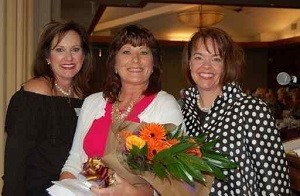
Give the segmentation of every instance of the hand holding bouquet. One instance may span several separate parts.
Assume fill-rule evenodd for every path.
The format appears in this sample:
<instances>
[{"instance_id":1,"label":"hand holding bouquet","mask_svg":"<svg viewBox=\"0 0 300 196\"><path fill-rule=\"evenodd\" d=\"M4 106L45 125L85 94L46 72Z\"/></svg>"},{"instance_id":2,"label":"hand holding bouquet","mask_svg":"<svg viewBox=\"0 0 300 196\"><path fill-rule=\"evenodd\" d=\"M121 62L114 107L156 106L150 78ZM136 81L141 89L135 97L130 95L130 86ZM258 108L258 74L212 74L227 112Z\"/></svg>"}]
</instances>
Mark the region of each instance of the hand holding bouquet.
<instances>
[{"instance_id":1,"label":"hand holding bouquet","mask_svg":"<svg viewBox=\"0 0 300 196\"><path fill-rule=\"evenodd\" d=\"M93 158L89 158L83 165L83 168L81 173L79 173L85 177L87 181L91 181L95 183L101 188L109 186L111 184L113 184L115 179L111 176L115 173L103 164L100 158L96 157Z\"/></svg>"}]
</instances>

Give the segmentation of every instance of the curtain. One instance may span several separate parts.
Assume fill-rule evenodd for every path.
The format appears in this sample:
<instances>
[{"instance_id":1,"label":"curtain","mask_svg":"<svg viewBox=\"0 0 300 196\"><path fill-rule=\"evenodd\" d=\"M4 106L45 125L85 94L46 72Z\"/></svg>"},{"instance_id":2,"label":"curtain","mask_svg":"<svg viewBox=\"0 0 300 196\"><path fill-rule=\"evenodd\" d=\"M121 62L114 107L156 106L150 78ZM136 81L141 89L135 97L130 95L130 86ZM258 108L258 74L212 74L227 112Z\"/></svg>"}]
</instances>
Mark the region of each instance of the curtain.
<instances>
[{"instance_id":1,"label":"curtain","mask_svg":"<svg viewBox=\"0 0 300 196\"><path fill-rule=\"evenodd\" d=\"M0 0L0 51L0 139L0 174L3 175L4 150L5 142L4 124L6 111L9 100L15 91L19 89L21 84L30 77L30 72L34 49L33 48L33 0ZM0 184L1 191L2 189L3 181L1 179Z\"/></svg>"}]
</instances>

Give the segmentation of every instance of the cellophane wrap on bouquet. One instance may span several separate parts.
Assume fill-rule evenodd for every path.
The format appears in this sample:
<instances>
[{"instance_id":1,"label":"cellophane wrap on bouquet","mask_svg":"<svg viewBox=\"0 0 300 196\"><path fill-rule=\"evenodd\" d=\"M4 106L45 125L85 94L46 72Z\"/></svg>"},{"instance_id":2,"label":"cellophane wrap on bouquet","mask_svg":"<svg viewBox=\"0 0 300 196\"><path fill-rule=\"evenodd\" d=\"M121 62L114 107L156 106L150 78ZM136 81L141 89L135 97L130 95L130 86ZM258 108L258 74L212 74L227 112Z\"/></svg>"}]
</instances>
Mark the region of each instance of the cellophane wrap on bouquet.
<instances>
[{"instance_id":1,"label":"cellophane wrap on bouquet","mask_svg":"<svg viewBox=\"0 0 300 196\"><path fill-rule=\"evenodd\" d=\"M216 152L213 148L217 141L205 142L207 136L193 137L183 136L181 129L172 124L138 123L125 121L121 123L113 123L111 130L108 135L105 152L102 158L103 163L134 186L141 186L150 184L160 195L208 195L214 178L225 180L222 170L235 168L236 164L227 159L226 155ZM151 128L158 129L156 133L163 141L163 145L158 145L157 141L149 141L147 138L151 140ZM144 129L144 134L141 136L141 129ZM142 151L145 155L141 156ZM143 138L144 142L139 139ZM201 142L201 146L197 145ZM152 149L149 151L151 145ZM146 135L149 134L150 138Z\"/></svg>"}]
</instances>

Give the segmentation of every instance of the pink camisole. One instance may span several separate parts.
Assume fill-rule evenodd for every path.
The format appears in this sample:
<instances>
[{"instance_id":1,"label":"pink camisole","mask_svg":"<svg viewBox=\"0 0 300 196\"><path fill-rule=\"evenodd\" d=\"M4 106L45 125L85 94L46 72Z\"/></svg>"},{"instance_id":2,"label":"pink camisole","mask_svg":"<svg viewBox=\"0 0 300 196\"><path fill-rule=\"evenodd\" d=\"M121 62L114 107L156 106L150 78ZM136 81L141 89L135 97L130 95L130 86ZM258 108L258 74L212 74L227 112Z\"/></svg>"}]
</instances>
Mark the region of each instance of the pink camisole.
<instances>
[{"instance_id":1,"label":"pink camisole","mask_svg":"<svg viewBox=\"0 0 300 196\"><path fill-rule=\"evenodd\" d=\"M112 121L112 104L113 103L107 102L105 108L105 112L104 116L94 120L87 134L84 139L83 147L85 152L89 158L97 156L102 157L105 149L106 143L106 142ZM140 122L138 116L152 101L155 98L156 94L146 96L142 99L134 106L132 111L130 113L126 118L125 120L135 122Z\"/></svg>"}]
</instances>

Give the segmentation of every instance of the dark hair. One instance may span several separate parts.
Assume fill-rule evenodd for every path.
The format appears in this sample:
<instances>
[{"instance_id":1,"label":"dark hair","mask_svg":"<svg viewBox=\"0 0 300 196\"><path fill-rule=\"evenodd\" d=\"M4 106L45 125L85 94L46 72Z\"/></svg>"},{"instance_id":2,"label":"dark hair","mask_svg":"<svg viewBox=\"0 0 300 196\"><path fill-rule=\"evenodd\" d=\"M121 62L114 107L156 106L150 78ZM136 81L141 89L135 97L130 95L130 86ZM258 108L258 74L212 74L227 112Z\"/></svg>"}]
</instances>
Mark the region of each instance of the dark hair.
<instances>
[{"instance_id":1,"label":"dark hair","mask_svg":"<svg viewBox=\"0 0 300 196\"><path fill-rule=\"evenodd\" d=\"M113 39L110 45L108 52L108 57L106 63L106 68L107 74L104 82L103 89L104 97L109 99L110 102L114 102L117 100L119 92L121 88L121 81L119 75L115 73L115 58L117 53L123 45L130 44L135 47L138 46L145 46L149 47L152 53L153 57L153 72L150 76L148 86L144 93L145 95L159 92L161 89L161 65L162 63L160 49L158 42L153 35L148 29L134 25L129 25L122 29Z\"/></svg>"},{"instance_id":2,"label":"dark hair","mask_svg":"<svg viewBox=\"0 0 300 196\"><path fill-rule=\"evenodd\" d=\"M224 31L218 28L210 27L203 27L198 30L192 37L184 49L183 54L183 59L182 66L185 77L188 82L192 85L196 85L191 76L189 65L190 60L192 51L193 51L199 42L199 40L202 40L204 45L207 50L207 41L212 40L215 53L219 53L221 57L224 61L224 71L221 77L220 83L223 87L223 85L229 82L239 81L241 79L243 67L245 63L244 56L244 52L242 48L234 42L230 36Z\"/></svg>"},{"instance_id":3,"label":"dark hair","mask_svg":"<svg viewBox=\"0 0 300 196\"><path fill-rule=\"evenodd\" d=\"M55 81L54 74L51 68L47 63L46 59L49 57L51 50L51 44L53 40L56 36L58 37L56 45L61 41L68 31L74 31L80 36L81 42L81 46L84 52L85 56L82 68L74 77L73 83L75 94L85 97L91 93L91 88L89 82L90 75L92 70L93 60L91 49L88 41L88 37L85 28L76 23L71 21L67 22L52 21L44 26L43 31L40 36L36 54L35 59L33 63L33 77L42 77L49 78L52 84L53 89Z\"/></svg>"}]
</instances>

